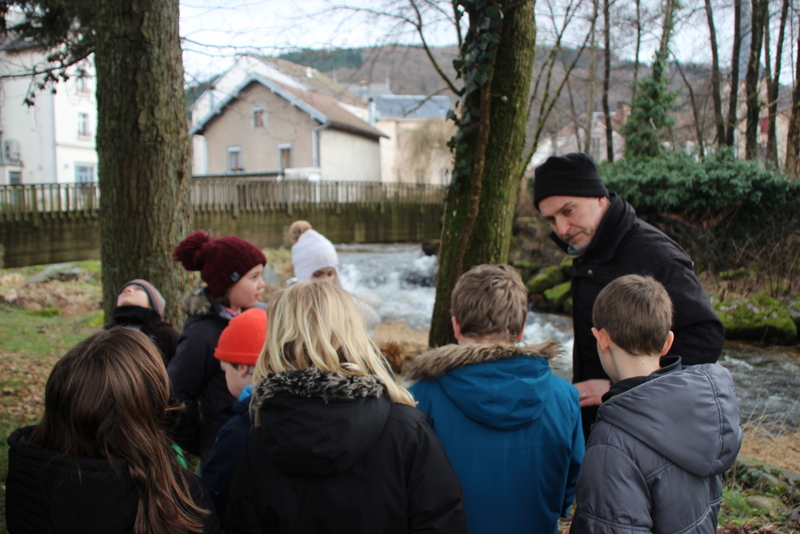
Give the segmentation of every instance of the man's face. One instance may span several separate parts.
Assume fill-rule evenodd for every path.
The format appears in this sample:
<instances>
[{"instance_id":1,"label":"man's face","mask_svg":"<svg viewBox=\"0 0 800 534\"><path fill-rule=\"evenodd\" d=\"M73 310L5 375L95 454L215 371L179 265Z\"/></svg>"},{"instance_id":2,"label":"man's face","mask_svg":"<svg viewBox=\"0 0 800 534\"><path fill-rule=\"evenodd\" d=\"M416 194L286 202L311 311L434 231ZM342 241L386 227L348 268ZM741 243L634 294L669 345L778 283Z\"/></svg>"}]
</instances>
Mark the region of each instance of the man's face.
<instances>
[{"instance_id":1,"label":"man's face","mask_svg":"<svg viewBox=\"0 0 800 534\"><path fill-rule=\"evenodd\" d=\"M594 237L605 213L608 209L609 201L607 197L594 198L561 196L552 196L544 199L539 203L539 210L557 236L573 248L577 250L585 250Z\"/></svg>"}]
</instances>

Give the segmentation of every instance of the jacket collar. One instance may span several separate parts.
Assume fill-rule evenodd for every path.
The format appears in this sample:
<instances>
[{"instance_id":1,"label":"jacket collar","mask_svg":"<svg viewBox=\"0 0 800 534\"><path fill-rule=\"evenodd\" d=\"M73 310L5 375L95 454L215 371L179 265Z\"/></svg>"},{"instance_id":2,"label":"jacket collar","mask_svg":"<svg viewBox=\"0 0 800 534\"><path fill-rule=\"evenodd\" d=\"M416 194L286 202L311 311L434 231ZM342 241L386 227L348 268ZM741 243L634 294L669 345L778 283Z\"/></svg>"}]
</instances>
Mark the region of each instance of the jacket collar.
<instances>
[{"instance_id":1,"label":"jacket collar","mask_svg":"<svg viewBox=\"0 0 800 534\"><path fill-rule=\"evenodd\" d=\"M581 258L601 262L609 261L613 255L622 239L627 232L634 224L636 220L636 213L632 206L612 192L608 197L610 202L608 210L601 221L594 238L590 243ZM555 232L551 232L550 237L558 247L567 252L569 245L559 238Z\"/></svg>"},{"instance_id":2,"label":"jacket collar","mask_svg":"<svg viewBox=\"0 0 800 534\"><path fill-rule=\"evenodd\" d=\"M537 345L520 347L511 345L477 344L471 343L462 345L450 344L427 352L417 357L411 365L408 376L409 380L416 381L438 378L450 370L470 365L525 356L536 356L548 359L558 355L561 351L561 346L556 342L551 340Z\"/></svg>"},{"instance_id":3,"label":"jacket collar","mask_svg":"<svg viewBox=\"0 0 800 534\"><path fill-rule=\"evenodd\" d=\"M181 309L188 317L206 315L213 315L221 317L222 319L229 320L233 317L230 312L221 305L212 297L207 288L203 288L196 292L188 292L183 294L180 300L180 305Z\"/></svg>"},{"instance_id":4,"label":"jacket collar","mask_svg":"<svg viewBox=\"0 0 800 534\"><path fill-rule=\"evenodd\" d=\"M289 371L269 375L254 389L252 405L255 409L259 409L267 399L271 398L281 393L307 398L321 398L326 404L332 401L350 400L367 397L380 397L384 391L384 385L373 375L343 375L314 368Z\"/></svg>"}]
</instances>

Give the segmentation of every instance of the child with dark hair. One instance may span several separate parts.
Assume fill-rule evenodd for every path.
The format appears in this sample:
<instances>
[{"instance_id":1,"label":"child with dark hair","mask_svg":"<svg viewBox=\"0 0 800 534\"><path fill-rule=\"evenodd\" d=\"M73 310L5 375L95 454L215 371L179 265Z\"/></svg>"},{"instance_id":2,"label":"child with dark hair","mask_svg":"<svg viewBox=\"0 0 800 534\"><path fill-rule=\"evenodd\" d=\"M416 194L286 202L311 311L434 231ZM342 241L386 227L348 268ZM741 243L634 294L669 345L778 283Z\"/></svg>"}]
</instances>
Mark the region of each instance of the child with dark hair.
<instances>
[{"instance_id":1,"label":"child with dark hair","mask_svg":"<svg viewBox=\"0 0 800 534\"><path fill-rule=\"evenodd\" d=\"M551 374L549 359L560 351L555 341L522 348L514 345L522 339L527 311L527 292L519 274L508 265L481 265L460 276L451 296L452 322L458 344L440 347L420 356L413 363L408 378L418 381L410 389L443 445L463 488L465 508L470 534L519 533L555 533L559 516L567 516L575 494L575 486L584 452L584 445L577 390L565 380Z\"/></svg>"},{"instance_id":2,"label":"child with dark hair","mask_svg":"<svg viewBox=\"0 0 800 534\"><path fill-rule=\"evenodd\" d=\"M604 396L588 441L586 454L577 487L577 509L569 532L591 534L645 532L715 534L722 493L722 473L731 467L741 446L742 434L733 382L729 372L719 364L703 364L682 368L680 356L665 356L672 346L674 335L671 329L673 318L672 302L664 286L650 276L626 275L611 282L600 292L594 304L592 329L601 363L613 384Z\"/></svg>"},{"instance_id":3,"label":"child with dark hair","mask_svg":"<svg viewBox=\"0 0 800 534\"><path fill-rule=\"evenodd\" d=\"M164 429L165 417L169 409L169 382L159 350L148 337L130 328L115 327L91 336L74 347L56 363L46 383L44 414L39 425L18 429L9 438L9 471L6 483L6 518L9 532L17 534L39 534L47 532L91 534L164 534L218 533L220 528L211 503L196 476L180 467Z\"/></svg>"},{"instance_id":4,"label":"child with dark hair","mask_svg":"<svg viewBox=\"0 0 800 534\"><path fill-rule=\"evenodd\" d=\"M262 272L267 260L262 251L247 241L231 236L214 239L199 230L186 238L174 249L173 257L188 271L199 271L206 287L195 294L184 295L180 304L188 317L178 343L175 356L167 367L175 396L186 405L175 427L174 438L180 446L201 458L201 466L205 464L220 428L232 416L227 410L236 400L226 386L225 375L214 353L220 335L231 319L246 309L256 307L263 288Z\"/></svg>"},{"instance_id":5,"label":"child with dark hair","mask_svg":"<svg viewBox=\"0 0 800 534\"><path fill-rule=\"evenodd\" d=\"M179 334L171 325L162 319L165 307L166 301L162 295L150 282L140 279L135 279L124 284L118 292L117 305L112 314L113 321L105 329L116 325L129 327L140 331L152 339L160 350L166 365L174 357Z\"/></svg>"}]
</instances>

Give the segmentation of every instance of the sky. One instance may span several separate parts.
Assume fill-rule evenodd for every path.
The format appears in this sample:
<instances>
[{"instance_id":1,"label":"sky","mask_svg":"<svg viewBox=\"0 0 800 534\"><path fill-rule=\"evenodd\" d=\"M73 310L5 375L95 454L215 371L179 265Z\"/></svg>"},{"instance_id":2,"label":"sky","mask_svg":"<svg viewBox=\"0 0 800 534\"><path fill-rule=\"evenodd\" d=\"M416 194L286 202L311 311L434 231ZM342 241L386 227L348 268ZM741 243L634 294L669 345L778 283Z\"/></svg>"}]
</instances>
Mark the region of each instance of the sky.
<instances>
[{"instance_id":1,"label":"sky","mask_svg":"<svg viewBox=\"0 0 800 534\"><path fill-rule=\"evenodd\" d=\"M336 9L337 4L329 0L181 0L180 32L184 42L184 65L188 80L203 79L220 72L232 64L236 54L251 52L272 55L298 48L347 48L368 46L387 41L409 44L419 42L407 26L399 28L396 21L380 20L368 14ZM431 45L438 46L453 44L456 40L451 26L439 30L433 29L430 33ZM378 0L346 0L349 6L373 9Z\"/></svg>"},{"instance_id":2,"label":"sky","mask_svg":"<svg viewBox=\"0 0 800 534\"><path fill-rule=\"evenodd\" d=\"M235 55L250 52L273 55L299 48L351 48L398 42L405 44L419 44L419 38L410 27L384 17L338 9L342 4L372 10L382 5L408 7L408 0L181 0L180 27L184 50L184 64L187 82L204 81L233 65ZM679 20L672 43L673 54L682 62L711 63L705 16L701 0L687 0L679 15ZM431 46L451 45L457 41L453 24L442 20L442 14L432 13L427 16L436 24L429 24L425 35ZM715 16L723 68L729 62L732 25L723 12L717 12ZM632 37L620 33L614 36L615 53L628 60L633 56ZM539 23L539 43L548 39L546 12L548 0L539 0L537 4L537 19ZM646 41L639 60L650 63L659 35L645 35ZM792 80L794 62L791 54L784 53L784 84ZM787 42L794 43L798 37L788 31ZM560 7L570 0L549 0ZM654 13L658 13L658 0L644 0L654 4Z\"/></svg>"}]
</instances>

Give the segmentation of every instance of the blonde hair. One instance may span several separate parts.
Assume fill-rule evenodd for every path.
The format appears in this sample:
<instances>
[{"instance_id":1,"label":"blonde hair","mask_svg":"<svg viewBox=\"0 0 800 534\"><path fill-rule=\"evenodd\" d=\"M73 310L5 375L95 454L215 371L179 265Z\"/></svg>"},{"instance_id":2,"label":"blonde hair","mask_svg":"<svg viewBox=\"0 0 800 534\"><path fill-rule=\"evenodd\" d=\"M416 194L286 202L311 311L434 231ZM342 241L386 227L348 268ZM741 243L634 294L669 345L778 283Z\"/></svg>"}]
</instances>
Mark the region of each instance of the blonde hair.
<instances>
[{"instance_id":1,"label":"blonde hair","mask_svg":"<svg viewBox=\"0 0 800 534\"><path fill-rule=\"evenodd\" d=\"M308 230L312 229L312 225L308 221L302 220L297 220L290 225L288 230L288 234L292 244L296 243L301 235Z\"/></svg>"},{"instance_id":2,"label":"blonde hair","mask_svg":"<svg viewBox=\"0 0 800 534\"><path fill-rule=\"evenodd\" d=\"M266 344L256 364L252 381L256 386L272 374L315 367L324 371L350 376L373 375L383 384L387 393L392 401L412 406L417 405L410 393L403 387L396 383L387 363L379 349L368 336L361 317L350 296L343 290L325 281L307 281L298 283L275 294L270 300L268 313L269 321Z\"/></svg>"},{"instance_id":3,"label":"blonde hair","mask_svg":"<svg viewBox=\"0 0 800 534\"><path fill-rule=\"evenodd\" d=\"M673 315L673 306L665 287L651 276L627 275L611 281L598 295L593 308L593 326L599 330L605 328L614 343L631 355L651 355L660 354L671 328Z\"/></svg>"},{"instance_id":4,"label":"blonde hair","mask_svg":"<svg viewBox=\"0 0 800 534\"><path fill-rule=\"evenodd\" d=\"M456 319L463 335L469 338L482 338L490 336L499 336L508 337L510 343L515 342L519 334L524 328L527 312L527 291L519 274L512 267L502 264L485 264L478 266L463 274L459 279L451 295L451 313Z\"/></svg>"}]
</instances>

